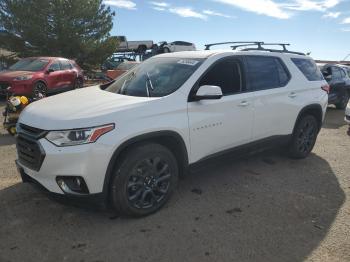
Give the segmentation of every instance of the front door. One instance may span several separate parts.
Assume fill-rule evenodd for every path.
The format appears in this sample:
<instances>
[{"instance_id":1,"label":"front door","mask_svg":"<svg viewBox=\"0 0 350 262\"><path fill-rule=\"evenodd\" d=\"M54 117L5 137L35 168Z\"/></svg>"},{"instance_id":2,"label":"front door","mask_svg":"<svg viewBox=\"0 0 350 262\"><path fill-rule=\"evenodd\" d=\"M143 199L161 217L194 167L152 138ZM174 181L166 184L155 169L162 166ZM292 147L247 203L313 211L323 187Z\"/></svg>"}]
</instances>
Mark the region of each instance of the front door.
<instances>
[{"instance_id":1,"label":"front door","mask_svg":"<svg viewBox=\"0 0 350 262\"><path fill-rule=\"evenodd\" d=\"M229 57L220 60L213 65L201 78L199 82L194 88L191 93L195 93L195 90L204 85L212 85L221 87L224 96L220 99L216 100L189 101L188 106L188 110L191 150L191 161L195 162L210 155L250 142L252 137L252 128L254 112L253 107L253 103L254 93L245 93L245 86L243 72L243 64L239 59Z\"/></svg>"}]
</instances>

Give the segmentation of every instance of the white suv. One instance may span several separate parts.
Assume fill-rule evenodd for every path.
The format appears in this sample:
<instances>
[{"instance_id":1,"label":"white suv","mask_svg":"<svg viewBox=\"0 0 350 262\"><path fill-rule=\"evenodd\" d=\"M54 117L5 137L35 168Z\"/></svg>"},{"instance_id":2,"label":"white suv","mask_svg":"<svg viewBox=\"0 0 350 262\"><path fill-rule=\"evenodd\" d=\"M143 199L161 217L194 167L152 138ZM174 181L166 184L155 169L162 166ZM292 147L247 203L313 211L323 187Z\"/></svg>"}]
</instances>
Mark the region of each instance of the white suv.
<instances>
[{"instance_id":1,"label":"white suv","mask_svg":"<svg viewBox=\"0 0 350 262\"><path fill-rule=\"evenodd\" d=\"M264 51L250 49L246 51L215 50L164 54L149 59L116 80L105 89L97 86L77 90L44 99L29 105L21 114L18 125L17 149L18 153L17 165L24 181L36 181L51 192L72 197L106 199L112 207L124 214L135 216L147 215L159 209L167 202L175 188L180 175L184 174L190 165L227 151L244 147L259 147L278 142L295 158L304 158L311 152L325 115L328 99L326 82L312 59L308 56L285 52L276 52L270 49Z\"/></svg>"}]
</instances>

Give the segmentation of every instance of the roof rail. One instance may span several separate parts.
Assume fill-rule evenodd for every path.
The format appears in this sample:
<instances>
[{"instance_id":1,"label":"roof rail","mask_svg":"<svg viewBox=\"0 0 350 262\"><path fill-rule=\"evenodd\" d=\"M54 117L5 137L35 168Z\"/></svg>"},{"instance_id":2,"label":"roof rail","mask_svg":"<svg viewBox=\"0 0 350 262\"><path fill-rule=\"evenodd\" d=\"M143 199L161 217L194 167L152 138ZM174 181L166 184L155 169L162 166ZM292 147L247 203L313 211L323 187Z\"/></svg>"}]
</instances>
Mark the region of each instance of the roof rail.
<instances>
[{"instance_id":1,"label":"roof rail","mask_svg":"<svg viewBox=\"0 0 350 262\"><path fill-rule=\"evenodd\" d=\"M234 50L237 50L237 48L241 47L258 46L253 48L248 48L242 49L242 51L263 51L281 53L288 53L292 54L303 55L305 56L305 54L301 52L289 51L286 47L291 45L288 43L267 43L259 41L240 41L238 42L226 42L210 44L205 45L205 50L210 50L211 45L212 46L218 45L233 44L237 44L230 47ZM281 46L283 50L279 49L272 49L264 48L264 46Z\"/></svg>"},{"instance_id":2,"label":"roof rail","mask_svg":"<svg viewBox=\"0 0 350 262\"><path fill-rule=\"evenodd\" d=\"M239 42L235 41L237 42L223 42L210 44L206 44L205 46L205 50L211 50L209 49L213 46L219 45L236 44L242 44L255 45L262 46L260 45L264 43L263 42L257 41L237 41ZM242 46L246 46L248 45L244 45Z\"/></svg>"}]
</instances>

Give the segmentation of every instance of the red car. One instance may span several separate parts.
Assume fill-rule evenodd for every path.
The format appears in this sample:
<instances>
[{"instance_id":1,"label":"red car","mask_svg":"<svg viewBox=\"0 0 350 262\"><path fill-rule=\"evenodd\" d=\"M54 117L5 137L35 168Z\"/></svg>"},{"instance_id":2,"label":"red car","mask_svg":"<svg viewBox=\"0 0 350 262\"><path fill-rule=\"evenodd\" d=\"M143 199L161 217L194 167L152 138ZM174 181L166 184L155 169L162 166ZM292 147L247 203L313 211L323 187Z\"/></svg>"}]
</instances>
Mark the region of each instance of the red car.
<instances>
[{"instance_id":1,"label":"red car","mask_svg":"<svg viewBox=\"0 0 350 262\"><path fill-rule=\"evenodd\" d=\"M51 57L32 57L23 59L22 59L10 67L8 70L0 72L0 94L5 94L7 90L16 95L25 95L38 98L39 94L45 96L48 94L62 91L69 89L79 88L83 86L83 71L74 61L63 58Z\"/></svg>"}]
</instances>

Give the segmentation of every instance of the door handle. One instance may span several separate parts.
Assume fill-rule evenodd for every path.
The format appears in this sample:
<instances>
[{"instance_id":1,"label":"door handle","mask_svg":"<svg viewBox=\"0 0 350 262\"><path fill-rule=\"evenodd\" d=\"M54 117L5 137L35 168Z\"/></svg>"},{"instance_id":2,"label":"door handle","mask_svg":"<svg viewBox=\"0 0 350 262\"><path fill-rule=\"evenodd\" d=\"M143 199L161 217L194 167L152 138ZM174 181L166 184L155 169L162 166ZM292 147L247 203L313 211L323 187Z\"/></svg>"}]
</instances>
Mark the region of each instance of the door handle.
<instances>
[{"instance_id":1,"label":"door handle","mask_svg":"<svg viewBox=\"0 0 350 262\"><path fill-rule=\"evenodd\" d=\"M238 105L241 107L245 107L249 105L249 102L245 101L243 101Z\"/></svg>"},{"instance_id":2,"label":"door handle","mask_svg":"<svg viewBox=\"0 0 350 262\"><path fill-rule=\"evenodd\" d=\"M295 92L291 92L288 96L291 98L293 98L297 97L297 94Z\"/></svg>"}]
</instances>

